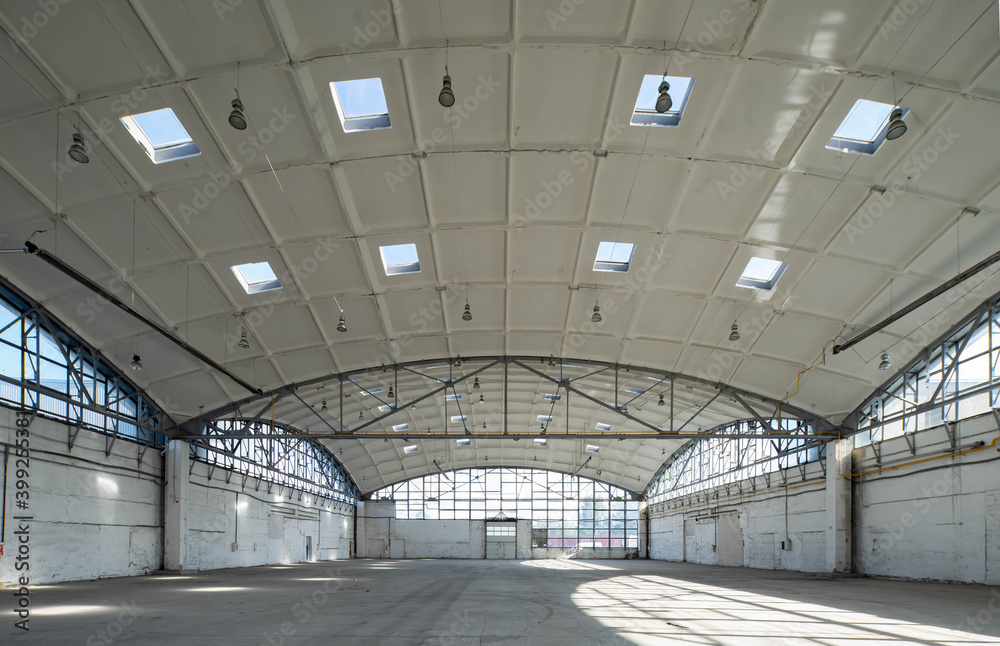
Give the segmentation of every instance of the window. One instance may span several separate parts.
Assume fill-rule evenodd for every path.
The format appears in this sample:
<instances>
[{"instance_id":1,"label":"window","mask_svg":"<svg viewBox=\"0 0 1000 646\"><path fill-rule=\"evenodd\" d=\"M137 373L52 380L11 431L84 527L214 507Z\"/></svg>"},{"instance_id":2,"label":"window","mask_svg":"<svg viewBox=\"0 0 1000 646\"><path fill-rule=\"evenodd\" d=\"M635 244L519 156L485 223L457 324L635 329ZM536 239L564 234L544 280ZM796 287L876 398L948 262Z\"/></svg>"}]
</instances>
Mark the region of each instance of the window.
<instances>
[{"instance_id":1,"label":"window","mask_svg":"<svg viewBox=\"0 0 1000 646\"><path fill-rule=\"evenodd\" d=\"M659 75L645 75L640 88L630 125L637 126L648 126L677 127L680 121L696 79L684 77L663 77ZM655 106L659 93L658 88L662 80L668 81L670 87L668 93L672 100L672 106L666 113L656 113Z\"/></svg>"},{"instance_id":2,"label":"window","mask_svg":"<svg viewBox=\"0 0 1000 646\"><path fill-rule=\"evenodd\" d=\"M468 419L466 415L455 415L450 418L452 423L464 422Z\"/></svg>"},{"instance_id":3,"label":"window","mask_svg":"<svg viewBox=\"0 0 1000 646\"><path fill-rule=\"evenodd\" d=\"M516 525L513 524L499 525L488 524L486 530L486 536L502 536L507 537L512 536L516 536Z\"/></svg>"},{"instance_id":4,"label":"window","mask_svg":"<svg viewBox=\"0 0 1000 646\"><path fill-rule=\"evenodd\" d=\"M602 431L610 431L612 430L612 426L610 424L602 423L597 423L596 425L596 429Z\"/></svg>"},{"instance_id":5,"label":"window","mask_svg":"<svg viewBox=\"0 0 1000 646\"><path fill-rule=\"evenodd\" d=\"M142 147L155 164L184 159L200 155L201 153L170 107L163 109L122 117L121 120L128 131Z\"/></svg>"},{"instance_id":6,"label":"window","mask_svg":"<svg viewBox=\"0 0 1000 646\"><path fill-rule=\"evenodd\" d=\"M269 264L269 262L247 263L230 267L247 294L254 294L281 289L281 285Z\"/></svg>"},{"instance_id":7,"label":"window","mask_svg":"<svg viewBox=\"0 0 1000 646\"><path fill-rule=\"evenodd\" d=\"M391 127L386 100L381 80L377 78L330 82L331 92L345 133L373 130L386 129Z\"/></svg>"},{"instance_id":8,"label":"window","mask_svg":"<svg viewBox=\"0 0 1000 646\"><path fill-rule=\"evenodd\" d=\"M392 410L392 407L388 405L381 405L377 407L380 412L388 412Z\"/></svg>"},{"instance_id":9,"label":"window","mask_svg":"<svg viewBox=\"0 0 1000 646\"><path fill-rule=\"evenodd\" d=\"M561 395L557 394L544 394L542 399L549 401L558 401L561 399Z\"/></svg>"},{"instance_id":10,"label":"window","mask_svg":"<svg viewBox=\"0 0 1000 646\"><path fill-rule=\"evenodd\" d=\"M533 545L543 547L572 549L585 546L589 548L638 548L640 500L623 489L585 477L544 470L496 467L469 469L430 474L384 487L372 493L371 500L394 500L396 519L494 520L500 518L531 519ZM514 526L510 523L495 523L497 527ZM490 521L485 527L495 526ZM616 554L605 552L608 557Z\"/></svg>"},{"instance_id":11,"label":"window","mask_svg":"<svg viewBox=\"0 0 1000 646\"><path fill-rule=\"evenodd\" d=\"M588 444L585 446L585 450L590 453L598 453L600 449L600 447L594 445Z\"/></svg>"},{"instance_id":12,"label":"window","mask_svg":"<svg viewBox=\"0 0 1000 646\"><path fill-rule=\"evenodd\" d=\"M407 274L420 272L420 265L416 245L411 243L406 244L381 246L380 252L385 272L387 276Z\"/></svg>"},{"instance_id":13,"label":"window","mask_svg":"<svg viewBox=\"0 0 1000 646\"><path fill-rule=\"evenodd\" d=\"M402 424L397 424L392 426L393 431L400 432L400 431L404 431L409 429L409 425L406 423L400 423Z\"/></svg>"},{"instance_id":14,"label":"window","mask_svg":"<svg viewBox=\"0 0 1000 646\"><path fill-rule=\"evenodd\" d=\"M771 291L785 270L787 265L783 262L765 258L753 257L748 263L736 285L738 286Z\"/></svg>"},{"instance_id":15,"label":"window","mask_svg":"<svg viewBox=\"0 0 1000 646\"><path fill-rule=\"evenodd\" d=\"M599 245L593 269L595 271L601 271L618 272L623 273L628 271L634 253L635 245L630 243L611 242L603 241Z\"/></svg>"},{"instance_id":16,"label":"window","mask_svg":"<svg viewBox=\"0 0 1000 646\"><path fill-rule=\"evenodd\" d=\"M455 393L451 394L447 394L445 398L446 401L454 401L462 399L462 394L458 393Z\"/></svg>"},{"instance_id":17,"label":"window","mask_svg":"<svg viewBox=\"0 0 1000 646\"><path fill-rule=\"evenodd\" d=\"M828 150L872 156L886 140L885 136L890 122L890 114L896 106L860 99L855 103L826 146ZM903 108L903 119L910 111Z\"/></svg>"},{"instance_id":18,"label":"window","mask_svg":"<svg viewBox=\"0 0 1000 646\"><path fill-rule=\"evenodd\" d=\"M471 445L471 439L469 438L460 438L456 440L456 445L459 446L467 446Z\"/></svg>"},{"instance_id":19,"label":"window","mask_svg":"<svg viewBox=\"0 0 1000 646\"><path fill-rule=\"evenodd\" d=\"M407 454L410 454L415 453L419 451L419 449L417 445L408 445L403 448L403 452Z\"/></svg>"},{"instance_id":20,"label":"window","mask_svg":"<svg viewBox=\"0 0 1000 646\"><path fill-rule=\"evenodd\" d=\"M537 417L537 421L542 422L550 422L553 420L553 416L549 415L538 415Z\"/></svg>"},{"instance_id":21,"label":"window","mask_svg":"<svg viewBox=\"0 0 1000 646\"><path fill-rule=\"evenodd\" d=\"M547 445L547 438L541 437L535 437L533 443L534 441L534 445L539 446L543 446Z\"/></svg>"}]
</instances>

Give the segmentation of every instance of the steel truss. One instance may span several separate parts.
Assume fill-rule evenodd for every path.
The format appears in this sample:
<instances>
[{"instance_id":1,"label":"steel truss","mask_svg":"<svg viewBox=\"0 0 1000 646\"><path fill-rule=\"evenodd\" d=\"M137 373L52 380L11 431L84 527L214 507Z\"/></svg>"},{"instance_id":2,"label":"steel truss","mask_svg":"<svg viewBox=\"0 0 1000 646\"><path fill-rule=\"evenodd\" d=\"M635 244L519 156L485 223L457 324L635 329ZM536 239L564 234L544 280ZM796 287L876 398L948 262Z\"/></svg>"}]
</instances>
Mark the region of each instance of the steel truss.
<instances>
[{"instance_id":1,"label":"steel truss","mask_svg":"<svg viewBox=\"0 0 1000 646\"><path fill-rule=\"evenodd\" d=\"M565 429L543 425L542 433L574 438L619 438L648 439L697 438L717 436L733 437L731 433L696 430L694 422L708 408L722 398L734 418L751 417L758 424L744 436L793 439L801 435L769 420L792 418L806 421L814 433L833 440L841 429L813 413L762 394L695 376L652 368L581 359L532 356L483 356L424 360L338 373L278 388L264 396L250 396L194 418L177 437L195 441L220 420L233 415L244 420L243 426L221 434L225 437L238 437L273 406L284 414L306 411L306 417L319 420L324 430L307 433L313 439L378 439L414 436L423 439L450 438L465 435L477 438L510 439L539 435L537 431L510 426L511 380L531 376L549 384L566 406ZM503 372L499 431L481 432L463 423L449 424L448 405L456 406L459 420L464 414L461 400L445 401L442 428L428 431L388 432L385 427L402 418L407 410L426 400L458 392L456 386L476 379L491 369ZM570 402L578 398L620 417L619 422L630 427L628 431L608 432L597 430L574 431L570 426ZM365 395L381 409L380 413L351 426L345 421L345 384ZM659 425L628 407L641 397L648 400L654 390L663 392L662 412L669 411L668 423ZM330 416L323 416L302 395L331 384L338 396ZM648 390L625 398L618 393L621 380L646 376L657 383ZM604 379L609 401L593 396L593 379ZM277 440L299 436L300 430L289 427L288 431L259 436ZM239 414L244 407L258 406L263 401L263 407L248 419ZM399 397L400 379L409 377L407 397ZM394 397L390 398L372 384L386 385ZM447 370L447 374L429 375L430 367Z\"/></svg>"},{"instance_id":2,"label":"steel truss","mask_svg":"<svg viewBox=\"0 0 1000 646\"><path fill-rule=\"evenodd\" d=\"M944 424L947 429L961 419L992 411L995 417L1000 400L1000 294L993 295L941 335L879 387L846 418L847 434L864 435L857 440L875 444L887 438L903 435L912 453L916 454L916 433L920 430Z\"/></svg>"},{"instance_id":3,"label":"steel truss","mask_svg":"<svg viewBox=\"0 0 1000 646\"><path fill-rule=\"evenodd\" d=\"M652 504L724 485L735 484L741 493L744 489L743 482L749 481L748 487L753 490L756 486L754 478L764 476L770 485L771 473L779 472L785 480L787 470L797 466L805 477L805 465L810 462L824 460L827 438L814 434L808 424L802 421L785 419L778 424L796 433L798 437L778 438L750 438L745 434L747 429L759 424L758 420L745 420L724 425L713 438L692 440L671 455L651 479L642 497Z\"/></svg>"}]
</instances>

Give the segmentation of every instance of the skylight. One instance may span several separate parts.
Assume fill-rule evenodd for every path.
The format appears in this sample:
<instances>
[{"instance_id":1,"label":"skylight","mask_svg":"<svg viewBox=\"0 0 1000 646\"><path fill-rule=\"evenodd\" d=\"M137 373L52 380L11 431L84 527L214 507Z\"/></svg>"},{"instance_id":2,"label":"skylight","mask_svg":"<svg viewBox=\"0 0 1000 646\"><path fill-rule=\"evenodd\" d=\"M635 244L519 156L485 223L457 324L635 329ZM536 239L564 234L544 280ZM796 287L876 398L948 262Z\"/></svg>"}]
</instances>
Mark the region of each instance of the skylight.
<instances>
[{"instance_id":1,"label":"skylight","mask_svg":"<svg viewBox=\"0 0 1000 646\"><path fill-rule=\"evenodd\" d=\"M456 444L459 446L468 446L472 443L470 438L460 438L456 440Z\"/></svg>"},{"instance_id":2,"label":"skylight","mask_svg":"<svg viewBox=\"0 0 1000 646\"><path fill-rule=\"evenodd\" d=\"M280 289L281 285L268 262L248 263L232 266L231 269L247 294L256 294L268 291Z\"/></svg>"},{"instance_id":3,"label":"skylight","mask_svg":"<svg viewBox=\"0 0 1000 646\"><path fill-rule=\"evenodd\" d=\"M382 392L382 388L376 388L362 389L359 394L363 396L376 394Z\"/></svg>"},{"instance_id":4,"label":"skylight","mask_svg":"<svg viewBox=\"0 0 1000 646\"><path fill-rule=\"evenodd\" d=\"M612 427L610 424L601 423L597 423L596 425L596 429L602 431L611 431Z\"/></svg>"},{"instance_id":5,"label":"skylight","mask_svg":"<svg viewBox=\"0 0 1000 646\"><path fill-rule=\"evenodd\" d=\"M644 394L646 392L645 390L633 387L628 387L624 389L627 392L638 395Z\"/></svg>"},{"instance_id":6,"label":"skylight","mask_svg":"<svg viewBox=\"0 0 1000 646\"><path fill-rule=\"evenodd\" d=\"M889 125L891 112L896 106L862 99L858 99L855 103L826 146L827 149L856 154L873 155L885 141L885 136ZM903 108L903 119L910 110Z\"/></svg>"},{"instance_id":7,"label":"skylight","mask_svg":"<svg viewBox=\"0 0 1000 646\"><path fill-rule=\"evenodd\" d=\"M382 412L388 412L392 410L392 407L388 405L380 405L379 407L378 405L378 410Z\"/></svg>"},{"instance_id":8,"label":"skylight","mask_svg":"<svg viewBox=\"0 0 1000 646\"><path fill-rule=\"evenodd\" d=\"M460 393L454 393L452 394L447 394L445 398L446 401L453 401L458 400L462 398L462 394Z\"/></svg>"},{"instance_id":9,"label":"skylight","mask_svg":"<svg viewBox=\"0 0 1000 646\"><path fill-rule=\"evenodd\" d=\"M630 125L637 126L650 126L673 127L678 126L694 84L695 79L684 77L663 77L659 75L645 75L640 88ZM659 94L658 89L662 80L666 80L670 85L669 93L672 103L671 109L664 113L656 113L655 106Z\"/></svg>"},{"instance_id":10,"label":"skylight","mask_svg":"<svg viewBox=\"0 0 1000 646\"><path fill-rule=\"evenodd\" d=\"M536 437L533 441L534 445L540 446L544 446L547 445L547 438L540 437Z\"/></svg>"},{"instance_id":11,"label":"skylight","mask_svg":"<svg viewBox=\"0 0 1000 646\"><path fill-rule=\"evenodd\" d=\"M387 129L391 127L385 95L380 78L330 82L332 96L345 133L372 130Z\"/></svg>"},{"instance_id":12,"label":"skylight","mask_svg":"<svg viewBox=\"0 0 1000 646\"><path fill-rule=\"evenodd\" d=\"M544 394L543 399L550 401L557 401L561 399L561 395L557 394Z\"/></svg>"},{"instance_id":13,"label":"skylight","mask_svg":"<svg viewBox=\"0 0 1000 646\"><path fill-rule=\"evenodd\" d=\"M405 446L403 449L404 453L410 454L418 452L419 449L417 445L408 445L410 446Z\"/></svg>"},{"instance_id":14,"label":"skylight","mask_svg":"<svg viewBox=\"0 0 1000 646\"><path fill-rule=\"evenodd\" d=\"M757 257L753 257L748 263L736 285L738 286L771 291L787 267L786 263L776 260Z\"/></svg>"},{"instance_id":15,"label":"skylight","mask_svg":"<svg viewBox=\"0 0 1000 646\"><path fill-rule=\"evenodd\" d=\"M618 272L623 273L628 272L635 248L635 244L629 243L601 241L599 245L593 269L595 271L601 271Z\"/></svg>"},{"instance_id":16,"label":"skylight","mask_svg":"<svg viewBox=\"0 0 1000 646\"><path fill-rule=\"evenodd\" d=\"M452 423L464 422L468 419L466 415L455 415L450 418Z\"/></svg>"},{"instance_id":17,"label":"skylight","mask_svg":"<svg viewBox=\"0 0 1000 646\"><path fill-rule=\"evenodd\" d=\"M590 453L598 453L600 449L598 446L588 444L585 446L585 450Z\"/></svg>"},{"instance_id":18,"label":"skylight","mask_svg":"<svg viewBox=\"0 0 1000 646\"><path fill-rule=\"evenodd\" d=\"M542 422L550 422L553 420L553 416L549 415L538 415L537 417L537 421Z\"/></svg>"},{"instance_id":19,"label":"skylight","mask_svg":"<svg viewBox=\"0 0 1000 646\"><path fill-rule=\"evenodd\" d=\"M400 431L404 431L409 429L409 425L406 423L401 423L392 426L393 431L400 432Z\"/></svg>"},{"instance_id":20,"label":"skylight","mask_svg":"<svg viewBox=\"0 0 1000 646\"><path fill-rule=\"evenodd\" d=\"M171 107L158 110L121 117L122 122L128 131L143 148L155 164L189 158L201 154L191 137L177 118Z\"/></svg>"},{"instance_id":21,"label":"skylight","mask_svg":"<svg viewBox=\"0 0 1000 646\"><path fill-rule=\"evenodd\" d=\"M419 259L415 243L407 243L407 244L380 246L380 252L385 272L387 276L413 273L420 273L420 268Z\"/></svg>"}]
</instances>

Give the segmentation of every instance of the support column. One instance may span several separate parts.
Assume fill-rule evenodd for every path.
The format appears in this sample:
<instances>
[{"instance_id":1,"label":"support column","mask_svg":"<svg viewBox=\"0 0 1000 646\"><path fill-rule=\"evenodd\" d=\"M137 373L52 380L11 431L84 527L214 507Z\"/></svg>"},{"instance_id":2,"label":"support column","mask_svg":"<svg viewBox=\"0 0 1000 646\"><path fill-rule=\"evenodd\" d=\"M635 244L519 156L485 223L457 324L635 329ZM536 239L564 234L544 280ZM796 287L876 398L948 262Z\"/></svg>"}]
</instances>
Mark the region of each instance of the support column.
<instances>
[{"instance_id":1,"label":"support column","mask_svg":"<svg viewBox=\"0 0 1000 646\"><path fill-rule=\"evenodd\" d=\"M853 446L852 438L833 441L827 444L826 463L826 515L827 525L826 548L826 569L830 572L850 572L851 566L852 548L851 544L852 530L852 479L850 475L852 467L851 453Z\"/></svg>"},{"instance_id":2,"label":"support column","mask_svg":"<svg viewBox=\"0 0 1000 646\"><path fill-rule=\"evenodd\" d=\"M188 524L189 476L189 446L187 442L176 440L170 440L166 449L164 504L164 570L188 570L187 546Z\"/></svg>"}]
</instances>

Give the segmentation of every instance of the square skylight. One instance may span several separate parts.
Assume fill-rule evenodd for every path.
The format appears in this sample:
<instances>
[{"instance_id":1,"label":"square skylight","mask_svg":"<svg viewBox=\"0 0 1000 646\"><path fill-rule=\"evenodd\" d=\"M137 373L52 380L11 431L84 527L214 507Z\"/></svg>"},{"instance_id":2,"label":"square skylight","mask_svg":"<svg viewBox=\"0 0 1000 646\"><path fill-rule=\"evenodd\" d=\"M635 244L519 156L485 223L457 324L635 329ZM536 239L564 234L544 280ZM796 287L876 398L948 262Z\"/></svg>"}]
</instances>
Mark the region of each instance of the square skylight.
<instances>
[{"instance_id":1,"label":"square skylight","mask_svg":"<svg viewBox=\"0 0 1000 646\"><path fill-rule=\"evenodd\" d=\"M547 445L547 438L541 437L536 437L533 441L534 445L539 446L543 446Z\"/></svg>"},{"instance_id":2,"label":"square skylight","mask_svg":"<svg viewBox=\"0 0 1000 646\"><path fill-rule=\"evenodd\" d=\"M360 395L364 396L373 395L382 392L382 388L375 387L377 388L364 389L360 390Z\"/></svg>"},{"instance_id":3,"label":"square skylight","mask_svg":"<svg viewBox=\"0 0 1000 646\"><path fill-rule=\"evenodd\" d=\"M345 133L373 130L386 129L391 127L385 95L380 77L365 79L330 82L332 96Z\"/></svg>"},{"instance_id":4,"label":"square skylight","mask_svg":"<svg viewBox=\"0 0 1000 646\"><path fill-rule=\"evenodd\" d=\"M392 407L388 405L380 405L379 407L378 405L378 410L382 412L388 412L392 410Z\"/></svg>"},{"instance_id":5,"label":"square skylight","mask_svg":"<svg viewBox=\"0 0 1000 646\"><path fill-rule=\"evenodd\" d=\"M737 286L771 291L787 267L786 263L776 260L757 257L753 257L748 263L737 283Z\"/></svg>"},{"instance_id":6,"label":"square skylight","mask_svg":"<svg viewBox=\"0 0 1000 646\"><path fill-rule=\"evenodd\" d=\"M452 423L455 423L464 422L468 419L466 415L455 415L450 418Z\"/></svg>"},{"instance_id":7,"label":"square skylight","mask_svg":"<svg viewBox=\"0 0 1000 646\"><path fill-rule=\"evenodd\" d=\"M446 401L453 401L462 399L462 394L460 393L455 393L451 394L447 394L445 398Z\"/></svg>"},{"instance_id":8,"label":"square skylight","mask_svg":"<svg viewBox=\"0 0 1000 646\"><path fill-rule=\"evenodd\" d=\"M558 401L561 399L561 395L557 394L544 394L542 398L548 401Z\"/></svg>"},{"instance_id":9,"label":"square skylight","mask_svg":"<svg viewBox=\"0 0 1000 646\"><path fill-rule=\"evenodd\" d=\"M256 294L268 291L280 289L281 285L268 262L248 263L232 266L231 269L245 291L249 294Z\"/></svg>"},{"instance_id":10,"label":"square skylight","mask_svg":"<svg viewBox=\"0 0 1000 646\"><path fill-rule=\"evenodd\" d=\"M420 272L420 265L416 245L411 243L405 244L380 246L380 252L385 272L387 276L407 274Z\"/></svg>"},{"instance_id":11,"label":"square skylight","mask_svg":"<svg viewBox=\"0 0 1000 646\"><path fill-rule=\"evenodd\" d=\"M596 425L596 429L602 431L611 431L612 427L610 424L602 423L597 423Z\"/></svg>"},{"instance_id":12,"label":"square skylight","mask_svg":"<svg viewBox=\"0 0 1000 646\"><path fill-rule=\"evenodd\" d=\"M645 390L633 387L628 387L624 389L627 392L638 395L644 394L646 392Z\"/></svg>"},{"instance_id":13,"label":"square skylight","mask_svg":"<svg viewBox=\"0 0 1000 646\"><path fill-rule=\"evenodd\" d=\"M588 444L585 446L585 450L590 453L598 453L600 449L598 446Z\"/></svg>"},{"instance_id":14,"label":"square skylight","mask_svg":"<svg viewBox=\"0 0 1000 646\"><path fill-rule=\"evenodd\" d=\"M695 81L693 78L681 77L663 77L659 75L645 75L641 84L630 125L639 126L677 127L680 121ZM662 113L656 112L655 105L659 95L658 88L662 80L668 81L670 88L668 93L673 102L669 111Z\"/></svg>"},{"instance_id":15,"label":"square skylight","mask_svg":"<svg viewBox=\"0 0 1000 646\"><path fill-rule=\"evenodd\" d=\"M471 445L471 439L469 438L460 438L456 440L456 445L459 446L467 446Z\"/></svg>"},{"instance_id":16,"label":"square skylight","mask_svg":"<svg viewBox=\"0 0 1000 646\"><path fill-rule=\"evenodd\" d=\"M537 417L537 421L542 422L550 422L553 420L553 416L549 415L538 415Z\"/></svg>"},{"instance_id":17,"label":"square skylight","mask_svg":"<svg viewBox=\"0 0 1000 646\"><path fill-rule=\"evenodd\" d=\"M409 454L415 453L419 451L419 449L417 445L408 445L410 446L405 446L403 449L404 453Z\"/></svg>"},{"instance_id":18,"label":"square skylight","mask_svg":"<svg viewBox=\"0 0 1000 646\"><path fill-rule=\"evenodd\" d=\"M828 150L872 156L886 140L885 136L890 122L890 115L895 106L859 98L855 103L826 146ZM903 108L903 119L910 113L908 109Z\"/></svg>"},{"instance_id":19,"label":"square skylight","mask_svg":"<svg viewBox=\"0 0 1000 646\"><path fill-rule=\"evenodd\" d=\"M392 426L393 431L400 432L400 431L404 431L409 429L409 425L406 423L401 423Z\"/></svg>"},{"instance_id":20,"label":"square skylight","mask_svg":"<svg viewBox=\"0 0 1000 646\"><path fill-rule=\"evenodd\" d=\"M176 116L170 107L120 118L128 131L146 152L155 164L190 158L201 154L191 137Z\"/></svg>"},{"instance_id":21,"label":"square skylight","mask_svg":"<svg viewBox=\"0 0 1000 646\"><path fill-rule=\"evenodd\" d=\"M623 273L628 272L635 248L635 244L629 243L601 241L595 259L593 270L598 271L618 272Z\"/></svg>"}]
</instances>

